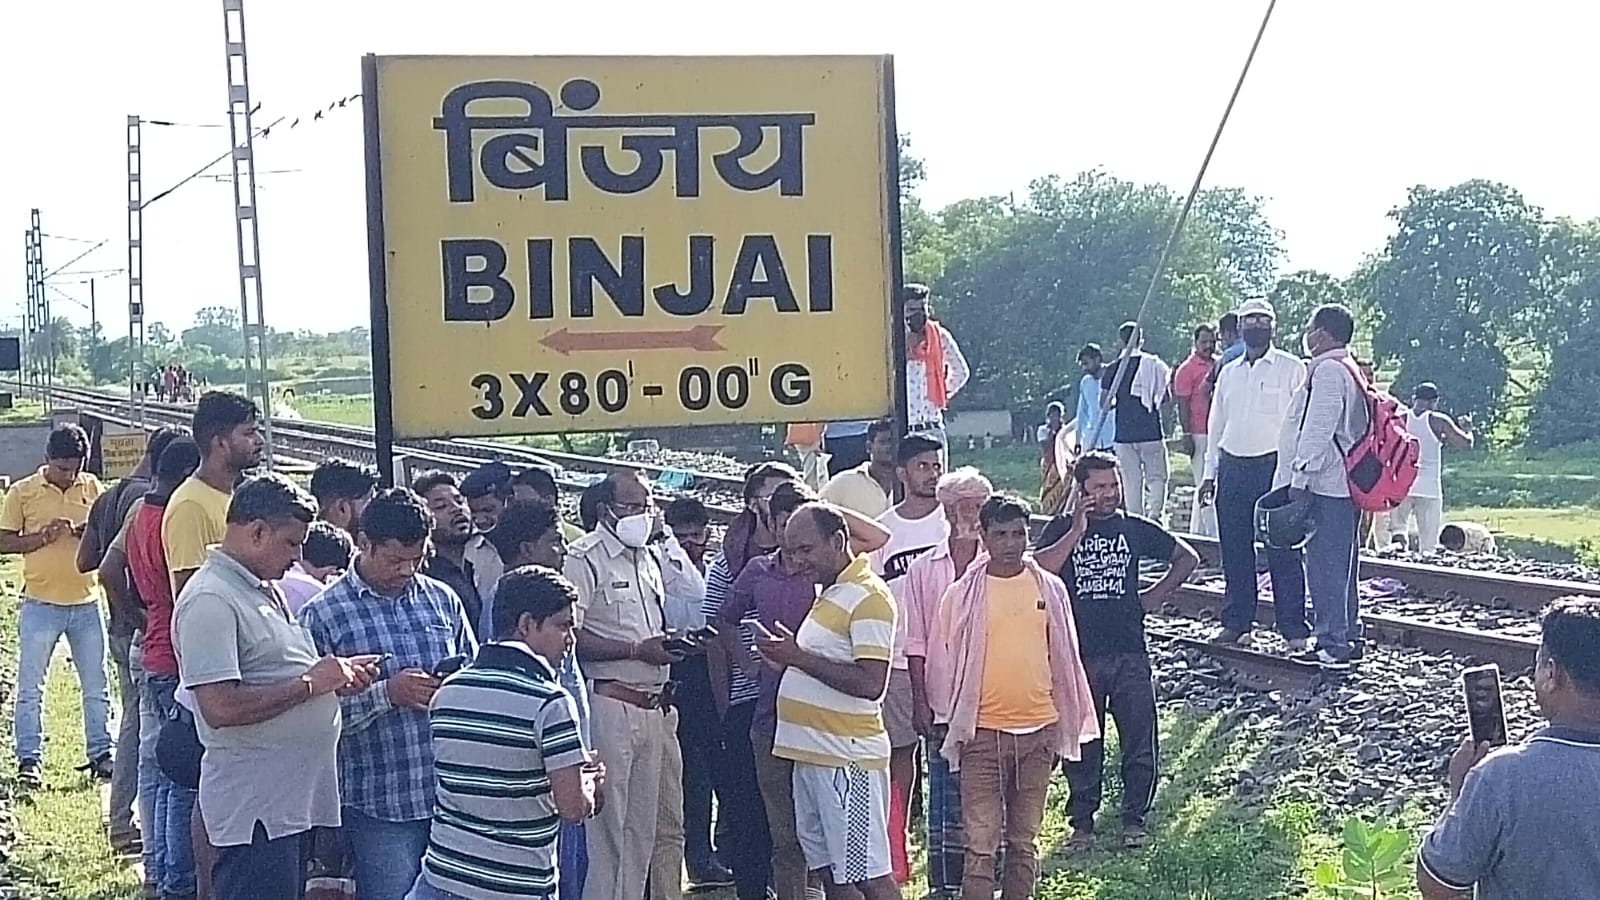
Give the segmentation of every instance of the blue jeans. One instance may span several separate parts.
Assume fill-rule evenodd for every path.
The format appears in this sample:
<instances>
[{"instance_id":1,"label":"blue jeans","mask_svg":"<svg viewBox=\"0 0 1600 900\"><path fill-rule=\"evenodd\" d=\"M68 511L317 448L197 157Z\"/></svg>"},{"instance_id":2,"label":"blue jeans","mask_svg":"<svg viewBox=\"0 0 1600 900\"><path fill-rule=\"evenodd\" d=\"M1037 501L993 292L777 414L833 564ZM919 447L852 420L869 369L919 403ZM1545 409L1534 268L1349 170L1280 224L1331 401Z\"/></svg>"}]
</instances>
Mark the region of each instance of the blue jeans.
<instances>
[{"instance_id":1,"label":"blue jeans","mask_svg":"<svg viewBox=\"0 0 1600 900\"><path fill-rule=\"evenodd\" d=\"M141 739L139 749L139 796L148 799L151 828L145 842L144 857L146 879L156 885L163 895L186 896L196 892L196 866L191 838L191 822L197 791L177 785L161 771L156 758L156 747L161 727L176 705L175 696L178 678L146 672L141 687ZM141 800L141 813L146 808Z\"/></svg>"},{"instance_id":2,"label":"blue jeans","mask_svg":"<svg viewBox=\"0 0 1600 900\"><path fill-rule=\"evenodd\" d=\"M1312 494L1310 515L1316 529L1305 549L1307 584L1314 620L1314 632L1318 648L1341 660L1350 658L1353 641L1359 636L1359 604L1356 586L1358 533L1360 516L1351 498Z\"/></svg>"},{"instance_id":3,"label":"blue jeans","mask_svg":"<svg viewBox=\"0 0 1600 900\"><path fill-rule=\"evenodd\" d=\"M352 807L347 806L342 808L342 828L347 838L353 859L356 891L361 900L403 900L411 892L421 870L421 862L428 845L431 819L395 822L375 818Z\"/></svg>"},{"instance_id":4,"label":"blue jeans","mask_svg":"<svg viewBox=\"0 0 1600 900\"><path fill-rule=\"evenodd\" d=\"M19 669L15 716L15 747L18 760L40 760L42 752L42 700L51 658L58 643L65 635L78 677L82 698L86 755L91 760L111 752L113 743L109 728L109 699L106 666L106 637L99 604L93 602L70 606L51 604L23 597L19 618Z\"/></svg>"},{"instance_id":5,"label":"blue jeans","mask_svg":"<svg viewBox=\"0 0 1600 900\"><path fill-rule=\"evenodd\" d=\"M559 900L581 900L588 870L588 857L585 831L583 823L562 821L558 835L558 858Z\"/></svg>"}]
</instances>

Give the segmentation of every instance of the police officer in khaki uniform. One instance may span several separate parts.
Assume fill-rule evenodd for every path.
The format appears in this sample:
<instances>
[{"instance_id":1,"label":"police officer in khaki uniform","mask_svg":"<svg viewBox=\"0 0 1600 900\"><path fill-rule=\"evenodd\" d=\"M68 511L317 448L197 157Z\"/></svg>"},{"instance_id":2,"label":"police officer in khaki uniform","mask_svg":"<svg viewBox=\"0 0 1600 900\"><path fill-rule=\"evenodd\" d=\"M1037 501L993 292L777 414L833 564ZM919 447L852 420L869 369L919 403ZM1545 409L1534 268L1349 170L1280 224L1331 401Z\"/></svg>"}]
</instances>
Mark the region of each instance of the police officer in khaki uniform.
<instances>
[{"instance_id":1,"label":"police officer in khaki uniform","mask_svg":"<svg viewBox=\"0 0 1600 900\"><path fill-rule=\"evenodd\" d=\"M663 527L645 481L636 473L614 473L597 487L598 528L571 546L563 570L579 591L575 610L578 655L590 684L593 744L608 773L605 806L587 828L589 871L582 900L638 900L645 895L661 803L682 798L662 798L662 790L681 790L681 776L671 777L663 771L669 760L665 742L676 740L676 714L662 708L670 664L680 658L667 648L664 619L665 583L661 558L651 544Z\"/></svg>"}]
</instances>

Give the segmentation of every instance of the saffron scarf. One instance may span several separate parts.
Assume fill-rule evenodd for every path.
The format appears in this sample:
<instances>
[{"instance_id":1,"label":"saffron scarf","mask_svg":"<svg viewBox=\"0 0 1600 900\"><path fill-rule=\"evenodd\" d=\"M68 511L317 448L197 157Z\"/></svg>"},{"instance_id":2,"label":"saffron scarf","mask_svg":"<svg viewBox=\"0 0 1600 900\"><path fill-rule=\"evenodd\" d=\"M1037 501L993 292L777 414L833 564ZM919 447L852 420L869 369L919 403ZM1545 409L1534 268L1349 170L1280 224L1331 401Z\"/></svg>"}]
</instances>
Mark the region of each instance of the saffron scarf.
<instances>
[{"instance_id":1,"label":"saffron scarf","mask_svg":"<svg viewBox=\"0 0 1600 900\"><path fill-rule=\"evenodd\" d=\"M929 319L924 326L922 340L918 346L914 341L908 348L909 359L921 362L925 365L927 398L934 408L943 411L948 404L947 377L947 368L944 349L944 330L936 321Z\"/></svg>"}]
</instances>

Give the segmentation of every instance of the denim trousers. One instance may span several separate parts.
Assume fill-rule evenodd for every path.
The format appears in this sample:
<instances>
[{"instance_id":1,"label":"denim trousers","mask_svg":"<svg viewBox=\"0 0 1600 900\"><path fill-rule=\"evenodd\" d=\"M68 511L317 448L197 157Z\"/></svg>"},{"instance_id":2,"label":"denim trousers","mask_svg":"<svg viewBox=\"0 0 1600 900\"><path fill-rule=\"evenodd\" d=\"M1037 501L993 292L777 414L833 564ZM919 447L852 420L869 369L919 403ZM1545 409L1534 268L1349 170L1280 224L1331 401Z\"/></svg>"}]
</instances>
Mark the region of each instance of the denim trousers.
<instances>
[{"instance_id":1,"label":"denim trousers","mask_svg":"<svg viewBox=\"0 0 1600 900\"><path fill-rule=\"evenodd\" d=\"M353 859L356 891L361 900L404 900L416 881L421 869L422 858L427 849L431 823L430 819L394 822L375 818L352 807L342 807L342 828L347 838Z\"/></svg>"},{"instance_id":2,"label":"denim trousers","mask_svg":"<svg viewBox=\"0 0 1600 900\"><path fill-rule=\"evenodd\" d=\"M109 828L113 835L132 831L132 814L136 796L138 759L136 750L140 741L140 724L137 670L131 657L133 635L109 635L108 648L117 676L119 711L119 724L116 742L117 751L114 762L109 801Z\"/></svg>"},{"instance_id":3,"label":"denim trousers","mask_svg":"<svg viewBox=\"0 0 1600 900\"><path fill-rule=\"evenodd\" d=\"M24 597L19 616L19 668L15 715L15 747L18 760L41 760L43 747L42 702L51 657L62 636L66 637L82 696L86 758L94 759L111 752L113 743L109 728L109 699L106 668L106 637L99 603L91 602L70 606L47 603Z\"/></svg>"},{"instance_id":4,"label":"denim trousers","mask_svg":"<svg viewBox=\"0 0 1600 900\"><path fill-rule=\"evenodd\" d=\"M1311 601L1317 647L1342 660L1350 658L1353 643L1360 637L1359 600L1357 589L1357 538L1360 516L1350 497L1336 497L1312 494L1310 514L1316 529L1305 547L1307 587Z\"/></svg>"},{"instance_id":5,"label":"denim trousers","mask_svg":"<svg viewBox=\"0 0 1600 900\"><path fill-rule=\"evenodd\" d=\"M139 747L139 795L147 798L151 827L146 833L144 856L146 878L166 896L186 896L196 893L196 865L191 837L191 823L197 792L174 783L158 766L156 750L160 729L176 705L175 694L178 684L177 677L146 673L141 687L141 739ZM147 808L141 799L141 814Z\"/></svg>"}]
</instances>

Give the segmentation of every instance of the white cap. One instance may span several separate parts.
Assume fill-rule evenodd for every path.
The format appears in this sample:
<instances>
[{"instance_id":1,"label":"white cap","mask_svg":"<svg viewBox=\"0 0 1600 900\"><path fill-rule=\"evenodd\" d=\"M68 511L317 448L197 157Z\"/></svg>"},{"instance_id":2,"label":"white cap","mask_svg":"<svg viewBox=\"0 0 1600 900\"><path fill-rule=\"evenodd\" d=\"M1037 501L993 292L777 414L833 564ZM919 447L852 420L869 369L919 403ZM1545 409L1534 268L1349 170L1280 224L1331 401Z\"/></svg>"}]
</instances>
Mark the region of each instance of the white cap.
<instances>
[{"instance_id":1,"label":"white cap","mask_svg":"<svg viewBox=\"0 0 1600 900\"><path fill-rule=\"evenodd\" d=\"M1264 315L1275 321L1275 310L1269 301L1262 297L1252 297L1245 300L1236 311L1236 315L1241 318L1252 315Z\"/></svg>"}]
</instances>

